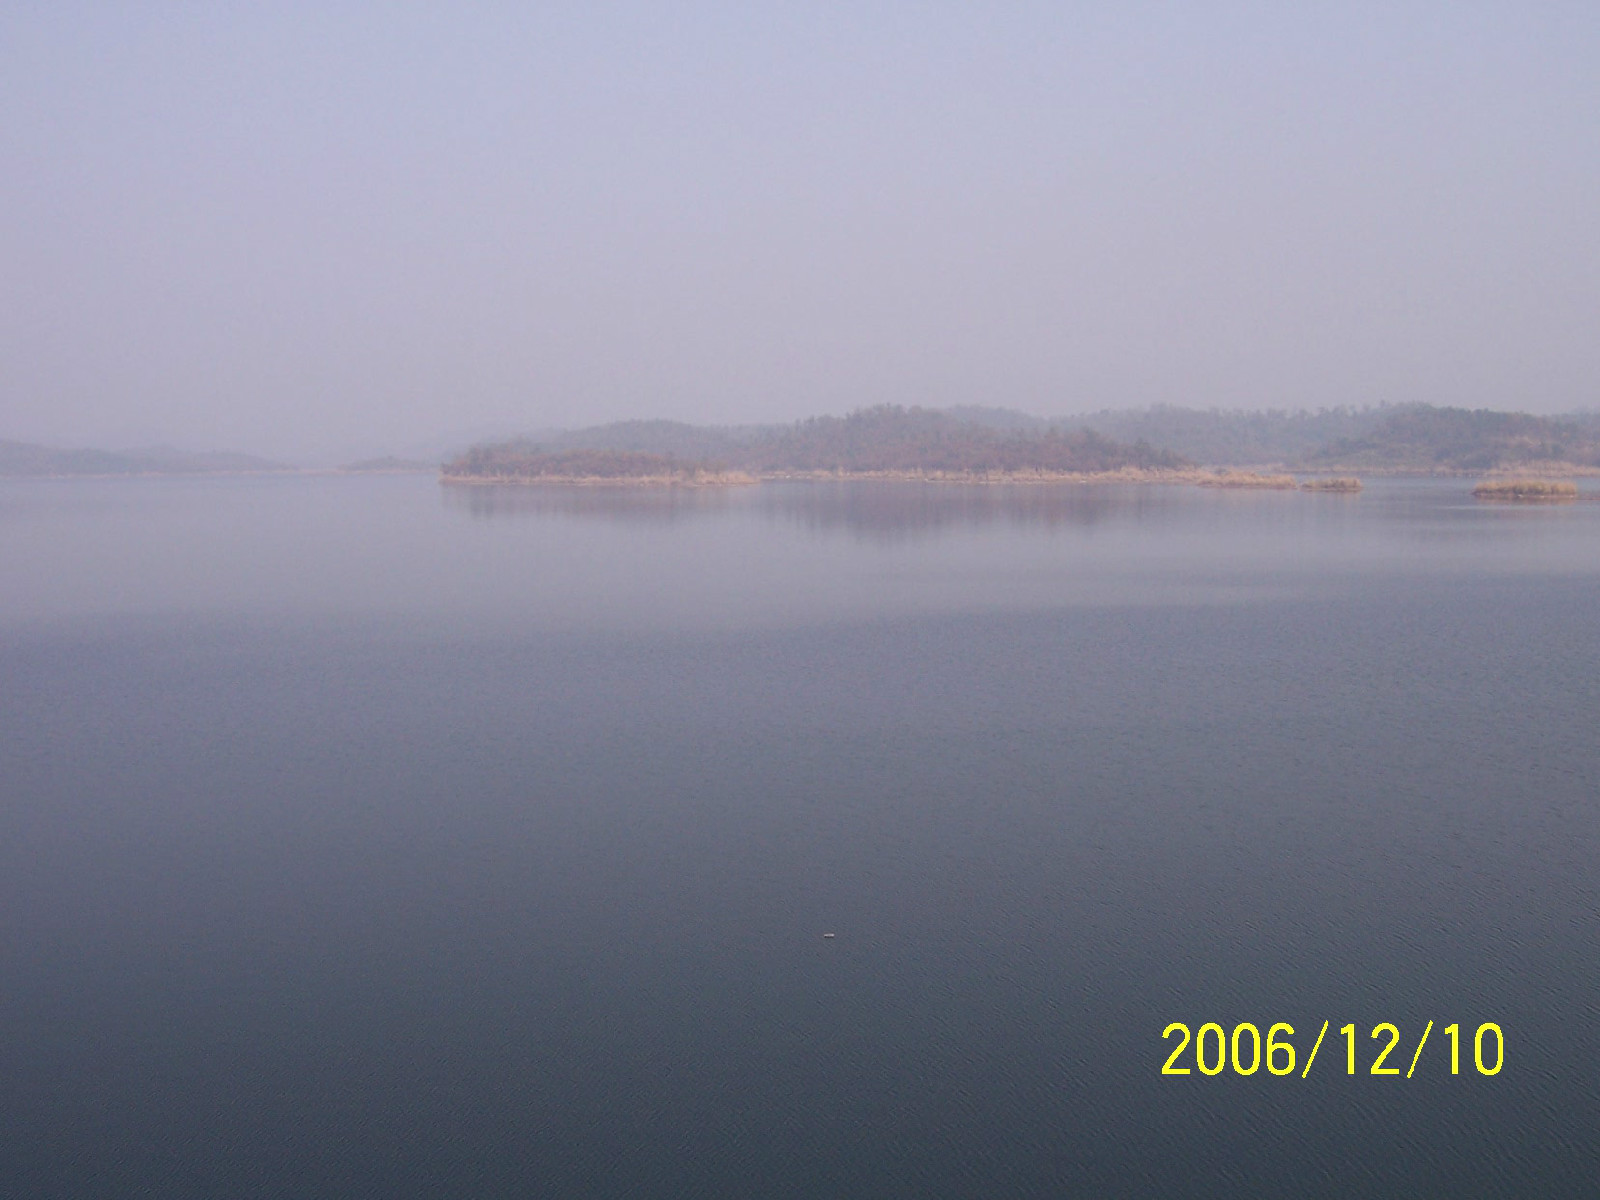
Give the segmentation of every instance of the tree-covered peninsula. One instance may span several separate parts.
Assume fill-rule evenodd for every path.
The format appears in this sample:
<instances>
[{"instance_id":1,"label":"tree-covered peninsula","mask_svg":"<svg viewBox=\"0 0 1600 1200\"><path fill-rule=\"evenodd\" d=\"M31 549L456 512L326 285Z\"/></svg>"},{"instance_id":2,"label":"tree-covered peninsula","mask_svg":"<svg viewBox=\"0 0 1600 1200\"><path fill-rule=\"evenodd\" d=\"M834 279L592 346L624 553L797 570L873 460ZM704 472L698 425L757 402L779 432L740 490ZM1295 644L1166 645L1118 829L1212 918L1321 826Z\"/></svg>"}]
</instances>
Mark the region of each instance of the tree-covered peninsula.
<instances>
[{"instance_id":1,"label":"tree-covered peninsula","mask_svg":"<svg viewBox=\"0 0 1600 1200\"><path fill-rule=\"evenodd\" d=\"M1293 471L1313 475L1307 490L1358 492L1357 472L1399 475L1480 474L1583 475L1600 473L1600 414L1584 413L1559 417L1414 404L1304 411L1196 411L1166 406L1047 419L1012 410L973 405L941 410L880 406L781 425L703 426L663 420L635 420L475 447L443 467L449 481L717 483L764 478L851 477L983 482L1124 479L1203 482L1220 487L1294 487Z\"/></svg>"},{"instance_id":2,"label":"tree-covered peninsula","mask_svg":"<svg viewBox=\"0 0 1600 1200\"><path fill-rule=\"evenodd\" d=\"M474 483L521 483L712 486L754 482L754 476L717 465L680 459L672 455L618 450L594 449L547 450L530 441L518 440L504 443L474 447L442 467L445 482Z\"/></svg>"},{"instance_id":3,"label":"tree-covered peninsula","mask_svg":"<svg viewBox=\"0 0 1600 1200\"><path fill-rule=\"evenodd\" d=\"M1126 446L1091 430L1001 428L938 410L881 406L838 417L815 417L787 426L706 434L700 441L716 458L656 450L662 435L681 451L695 449L694 428L658 423L633 423L594 430L601 445L549 444L520 440L475 447L443 466L446 482L654 483L707 484L750 482L757 478L856 477L968 481L1069 479L1105 476L1154 477L1192 469L1190 461L1142 442Z\"/></svg>"}]
</instances>

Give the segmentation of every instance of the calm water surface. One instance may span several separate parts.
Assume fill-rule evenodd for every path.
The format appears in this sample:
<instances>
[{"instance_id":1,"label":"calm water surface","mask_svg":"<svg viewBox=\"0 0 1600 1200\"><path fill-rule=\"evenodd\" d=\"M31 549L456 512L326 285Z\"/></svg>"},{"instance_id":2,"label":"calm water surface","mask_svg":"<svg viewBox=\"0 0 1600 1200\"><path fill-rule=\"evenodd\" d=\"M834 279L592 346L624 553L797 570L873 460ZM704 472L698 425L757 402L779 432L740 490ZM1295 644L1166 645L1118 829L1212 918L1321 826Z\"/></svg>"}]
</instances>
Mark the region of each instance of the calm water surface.
<instances>
[{"instance_id":1,"label":"calm water surface","mask_svg":"<svg viewBox=\"0 0 1600 1200\"><path fill-rule=\"evenodd\" d=\"M447 489L424 477L0 482L0 1197L491 1197L1590 1196L1600 1175L1600 718L1600 503L1508 508L1472 502L1462 481L1380 482L1358 497L1146 489L773 485L722 493ZM1162 1077L1167 1023L1291 1023L1301 1066L1324 1019L1332 1026L1311 1073ZM1473 1068L1470 1033L1487 1020L1504 1028L1505 1068L1490 1078ZM1367 1075L1382 1021L1399 1027L1398 1078ZM1344 1023L1357 1025L1361 1075L1345 1075ZM1443 1025L1467 1031L1454 1078ZM1427 1020L1437 1024L1412 1078L1404 1074Z\"/></svg>"}]
</instances>

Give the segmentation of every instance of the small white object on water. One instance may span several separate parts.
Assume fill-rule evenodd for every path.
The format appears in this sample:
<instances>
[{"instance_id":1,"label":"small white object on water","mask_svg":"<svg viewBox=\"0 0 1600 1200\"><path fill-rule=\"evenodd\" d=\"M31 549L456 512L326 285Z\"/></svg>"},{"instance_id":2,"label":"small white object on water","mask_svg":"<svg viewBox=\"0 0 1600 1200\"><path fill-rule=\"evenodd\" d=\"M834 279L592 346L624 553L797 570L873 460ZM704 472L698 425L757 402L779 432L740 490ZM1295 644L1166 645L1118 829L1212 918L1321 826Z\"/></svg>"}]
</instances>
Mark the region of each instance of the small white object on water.
<instances>
[{"instance_id":1,"label":"small white object on water","mask_svg":"<svg viewBox=\"0 0 1600 1200\"><path fill-rule=\"evenodd\" d=\"M836 936L836 934L832 932L826 932L822 934L823 938L828 939L834 939Z\"/></svg>"}]
</instances>

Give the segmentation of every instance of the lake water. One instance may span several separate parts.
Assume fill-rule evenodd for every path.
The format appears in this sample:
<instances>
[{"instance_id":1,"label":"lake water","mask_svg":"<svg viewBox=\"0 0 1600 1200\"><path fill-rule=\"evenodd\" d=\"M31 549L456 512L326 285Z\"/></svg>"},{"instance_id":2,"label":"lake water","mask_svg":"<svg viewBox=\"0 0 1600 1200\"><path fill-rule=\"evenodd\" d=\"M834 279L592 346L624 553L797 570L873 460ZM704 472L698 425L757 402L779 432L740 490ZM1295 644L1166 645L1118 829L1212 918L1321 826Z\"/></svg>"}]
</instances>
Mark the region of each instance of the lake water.
<instances>
[{"instance_id":1,"label":"lake water","mask_svg":"<svg viewBox=\"0 0 1600 1200\"><path fill-rule=\"evenodd\" d=\"M1358 497L1169 489L791 484L710 493L444 489L427 477L0 482L0 1197L547 1197L1590 1196L1600 1175L1600 502L1514 508L1473 502L1464 481L1377 481ZM1204 1075L1162 1076L1170 1022L1294 1026L1295 1072ZM1473 1066L1472 1032L1487 1021L1504 1029L1504 1068L1486 1077ZM1392 1078L1370 1075L1380 1021L1397 1025ZM1444 1025L1461 1025L1460 1075L1451 1076ZM1359 1073L1346 1075L1344 1023L1355 1024ZM1331 1026L1309 1075L1299 1072L1325 1019ZM1411 1078L1405 1073L1427 1020L1436 1025Z\"/></svg>"}]
</instances>

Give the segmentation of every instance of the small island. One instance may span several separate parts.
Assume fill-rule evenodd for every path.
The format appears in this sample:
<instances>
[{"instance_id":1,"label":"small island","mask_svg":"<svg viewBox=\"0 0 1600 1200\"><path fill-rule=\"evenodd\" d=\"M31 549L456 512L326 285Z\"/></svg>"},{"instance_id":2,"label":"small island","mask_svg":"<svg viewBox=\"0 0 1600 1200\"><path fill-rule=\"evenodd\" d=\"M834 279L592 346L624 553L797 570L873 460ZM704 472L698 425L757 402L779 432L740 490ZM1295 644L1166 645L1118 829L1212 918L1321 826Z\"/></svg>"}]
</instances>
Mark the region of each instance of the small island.
<instances>
[{"instance_id":1,"label":"small island","mask_svg":"<svg viewBox=\"0 0 1600 1200\"><path fill-rule=\"evenodd\" d=\"M1292 474L1266 474L1252 471L1232 470L1219 470L1213 474L1200 477L1197 481L1199 486L1226 489L1247 489L1292 490L1298 486Z\"/></svg>"},{"instance_id":2,"label":"small island","mask_svg":"<svg viewBox=\"0 0 1600 1200\"><path fill-rule=\"evenodd\" d=\"M1472 494L1479 499L1510 501L1568 501L1577 499L1578 487L1571 481L1518 478L1481 481L1474 488Z\"/></svg>"},{"instance_id":3,"label":"small island","mask_svg":"<svg viewBox=\"0 0 1600 1200\"><path fill-rule=\"evenodd\" d=\"M1348 494L1361 492L1363 484L1359 478L1351 477L1330 477L1307 480L1299 486L1305 491Z\"/></svg>"}]
</instances>

